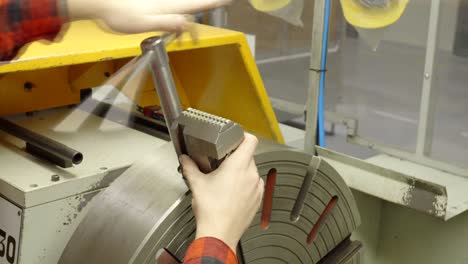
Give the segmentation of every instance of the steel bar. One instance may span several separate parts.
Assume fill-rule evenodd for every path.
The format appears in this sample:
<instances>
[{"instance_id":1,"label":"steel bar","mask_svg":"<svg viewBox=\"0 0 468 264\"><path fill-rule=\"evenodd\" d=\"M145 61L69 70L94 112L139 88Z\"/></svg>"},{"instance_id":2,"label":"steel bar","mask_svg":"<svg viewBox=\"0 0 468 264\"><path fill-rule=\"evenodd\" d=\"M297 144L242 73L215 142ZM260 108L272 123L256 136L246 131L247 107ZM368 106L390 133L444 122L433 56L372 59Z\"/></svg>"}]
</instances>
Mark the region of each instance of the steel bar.
<instances>
[{"instance_id":1,"label":"steel bar","mask_svg":"<svg viewBox=\"0 0 468 264\"><path fill-rule=\"evenodd\" d=\"M183 152L180 144L181 138L176 121L182 112L182 108L169 62L169 58L165 47L174 37L173 33L162 37L154 37L144 40L141 45L143 53L150 53L151 58L149 67L154 81L156 91L159 97L162 110L164 114L169 132L177 154L179 157Z\"/></svg>"},{"instance_id":2,"label":"steel bar","mask_svg":"<svg viewBox=\"0 0 468 264\"><path fill-rule=\"evenodd\" d=\"M320 76L320 72L313 69L320 69L321 65L322 54L323 44L322 46L323 31L325 7L325 0L315 0L314 11L312 33L311 60L309 74L309 85L307 95L308 99L307 104L307 109L306 132L304 146L304 150L308 153L315 154L315 146L317 142L316 138L317 134L317 123L319 90Z\"/></svg>"},{"instance_id":3,"label":"steel bar","mask_svg":"<svg viewBox=\"0 0 468 264\"><path fill-rule=\"evenodd\" d=\"M80 164L83 160L83 154L76 150L54 140L33 132L14 123L6 119L0 118L0 129L9 134L26 142L26 150L32 154L41 156L57 165L65 168Z\"/></svg>"},{"instance_id":4,"label":"steel bar","mask_svg":"<svg viewBox=\"0 0 468 264\"><path fill-rule=\"evenodd\" d=\"M208 14L208 24L212 26L219 27L221 28L226 27L227 23L227 12L225 7L218 7L218 8L211 10Z\"/></svg>"},{"instance_id":5,"label":"steel bar","mask_svg":"<svg viewBox=\"0 0 468 264\"><path fill-rule=\"evenodd\" d=\"M182 108L177 91L169 63L169 58L166 50L164 38L160 37L153 37L143 41L142 46L143 52L149 52L152 54L150 62L150 69L152 73L157 92L161 102L161 107L164 113L168 127L171 127L174 122L182 112Z\"/></svg>"},{"instance_id":6,"label":"steel bar","mask_svg":"<svg viewBox=\"0 0 468 264\"><path fill-rule=\"evenodd\" d=\"M437 50L437 37L439 21L440 5L440 0L432 0L431 5L429 21L428 37L427 42L425 62L424 78L421 99L419 122L417 137L416 155L421 156L426 156L431 154L433 135L434 117L435 107L434 101L435 97L435 91L433 83L435 54Z\"/></svg>"}]
</instances>

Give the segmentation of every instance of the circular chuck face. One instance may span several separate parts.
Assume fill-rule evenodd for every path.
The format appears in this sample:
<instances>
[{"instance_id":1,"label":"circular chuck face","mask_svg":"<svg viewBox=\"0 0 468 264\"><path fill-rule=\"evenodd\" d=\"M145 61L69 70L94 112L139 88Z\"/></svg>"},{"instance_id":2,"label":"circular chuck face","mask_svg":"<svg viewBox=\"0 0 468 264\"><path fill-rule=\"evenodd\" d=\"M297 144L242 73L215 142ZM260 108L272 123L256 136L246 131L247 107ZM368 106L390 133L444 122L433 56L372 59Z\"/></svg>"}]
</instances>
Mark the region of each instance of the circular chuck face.
<instances>
[{"instance_id":1,"label":"circular chuck face","mask_svg":"<svg viewBox=\"0 0 468 264\"><path fill-rule=\"evenodd\" d=\"M265 193L262 205L249 228L242 238L238 251L239 263L325 263L358 263L353 256L341 257L342 261L326 262L327 257L336 252L361 222L352 193L334 169L321 159L318 168L310 168L312 156L276 144L261 142L255 158L260 175L266 180ZM62 256L60 263L86 263L90 264L105 263L176 263L183 260L186 250L195 237L195 219L191 210L191 197L181 176L177 172L178 163L171 144L166 144L153 155L131 167L102 193L95 198L87 215L73 235ZM305 194L297 206L299 193L305 188ZM312 176L310 184L303 184L308 176Z\"/></svg>"}]
</instances>

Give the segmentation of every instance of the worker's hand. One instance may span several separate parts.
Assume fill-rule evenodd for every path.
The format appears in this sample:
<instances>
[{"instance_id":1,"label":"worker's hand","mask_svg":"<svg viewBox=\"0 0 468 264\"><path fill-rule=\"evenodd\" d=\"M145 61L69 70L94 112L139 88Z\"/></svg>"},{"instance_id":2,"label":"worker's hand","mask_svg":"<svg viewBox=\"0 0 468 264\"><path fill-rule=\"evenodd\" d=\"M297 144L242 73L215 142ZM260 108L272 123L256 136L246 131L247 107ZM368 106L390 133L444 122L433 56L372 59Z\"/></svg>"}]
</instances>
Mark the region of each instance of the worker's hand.
<instances>
[{"instance_id":1,"label":"worker's hand","mask_svg":"<svg viewBox=\"0 0 468 264\"><path fill-rule=\"evenodd\" d=\"M260 205L262 198L264 187L264 182L259 176L253 157L258 141L253 135L245 134L245 139L235 152L224 161L218 169L208 174L202 174L195 163L187 156L182 156L180 161L183 169L183 173L189 183L193 195L192 206L197 222L197 228L196 237L214 237L224 241L236 253L236 247L241 237L250 224Z\"/></svg>"},{"instance_id":2,"label":"worker's hand","mask_svg":"<svg viewBox=\"0 0 468 264\"><path fill-rule=\"evenodd\" d=\"M60 0L67 1L65 5L67 9L69 17L73 20L80 19L101 19L113 30L124 33L134 33L154 31L160 31L181 32L187 30L190 24L190 20L186 15L210 9L229 4L232 0L117 0L113 1L99 0Z\"/></svg>"}]
</instances>

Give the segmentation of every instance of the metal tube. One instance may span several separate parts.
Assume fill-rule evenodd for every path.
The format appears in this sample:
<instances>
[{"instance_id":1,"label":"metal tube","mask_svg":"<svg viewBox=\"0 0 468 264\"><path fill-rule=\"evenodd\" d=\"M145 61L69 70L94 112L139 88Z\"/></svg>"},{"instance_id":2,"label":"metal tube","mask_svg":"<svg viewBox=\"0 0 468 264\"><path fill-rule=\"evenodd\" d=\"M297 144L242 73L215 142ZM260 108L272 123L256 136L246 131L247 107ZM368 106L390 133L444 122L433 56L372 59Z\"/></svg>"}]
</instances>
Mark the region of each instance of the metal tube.
<instances>
[{"instance_id":1,"label":"metal tube","mask_svg":"<svg viewBox=\"0 0 468 264\"><path fill-rule=\"evenodd\" d=\"M182 112L182 108L169 63L169 57L168 57L165 45L171 41L175 35L170 34L160 37L152 37L147 39L142 42L141 47L143 53L150 53L151 58L149 64L155 86L156 91L159 97L161 106L171 138L178 156L182 154L183 152L180 144L181 138L176 121Z\"/></svg>"},{"instance_id":2,"label":"metal tube","mask_svg":"<svg viewBox=\"0 0 468 264\"><path fill-rule=\"evenodd\" d=\"M10 121L2 118L0 118L0 129L9 134L23 140L27 143L26 146L27 151L45 158L62 167L70 167L74 164L80 164L83 160L83 155L82 153L54 140L33 132Z\"/></svg>"},{"instance_id":3,"label":"metal tube","mask_svg":"<svg viewBox=\"0 0 468 264\"><path fill-rule=\"evenodd\" d=\"M227 12L225 7L220 7L210 11L208 15L208 21L209 25L222 28L225 27L226 27L227 21Z\"/></svg>"},{"instance_id":4,"label":"metal tube","mask_svg":"<svg viewBox=\"0 0 468 264\"><path fill-rule=\"evenodd\" d=\"M432 150L432 146L434 123L434 117L435 107L434 103L435 97L435 93L432 81L433 80L435 55L437 50L437 38L439 22L440 6L440 0L432 0L431 5L429 21L428 37L427 42L425 62L425 68L423 85L421 99L419 122L417 137L416 155L421 156L429 156Z\"/></svg>"},{"instance_id":5,"label":"metal tube","mask_svg":"<svg viewBox=\"0 0 468 264\"><path fill-rule=\"evenodd\" d=\"M320 72L313 69L320 69L321 65L323 42L322 44L325 7L325 0L315 0L312 34L311 57L309 76L309 85L307 94L308 98L307 105L307 114L305 140L304 150L308 153L313 154L315 153L315 146L317 142L316 138L317 126L318 104L320 77Z\"/></svg>"},{"instance_id":6,"label":"metal tube","mask_svg":"<svg viewBox=\"0 0 468 264\"><path fill-rule=\"evenodd\" d=\"M169 59L166 51L164 37L153 37L143 41L142 45L141 45L143 52L151 52L150 68L156 88L161 104L161 107L165 116L168 127L171 127L173 123L179 116L182 112L182 109L178 94L170 67L169 63Z\"/></svg>"}]
</instances>

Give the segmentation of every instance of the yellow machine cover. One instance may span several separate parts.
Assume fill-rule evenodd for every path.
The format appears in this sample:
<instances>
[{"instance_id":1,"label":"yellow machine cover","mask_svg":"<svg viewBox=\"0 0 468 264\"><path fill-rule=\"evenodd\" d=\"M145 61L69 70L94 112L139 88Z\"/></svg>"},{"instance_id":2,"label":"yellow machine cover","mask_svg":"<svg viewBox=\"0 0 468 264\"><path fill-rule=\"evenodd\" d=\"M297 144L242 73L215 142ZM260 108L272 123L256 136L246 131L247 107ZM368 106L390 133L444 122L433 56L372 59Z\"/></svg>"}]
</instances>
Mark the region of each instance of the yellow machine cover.
<instances>
[{"instance_id":1,"label":"yellow machine cover","mask_svg":"<svg viewBox=\"0 0 468 264\"><path fill-rule=\"evenodd\" d=\"M139 44L146 38L160 33L151 33L128 35L121 35L104 31L93 22L89 21L72 22L59 41L52 43L41 41L32 43L25 47L17 59L7 64L0 64L0 116L41 110L80 103L80 90L95 87L105 83L108 77L133 57L141 54ZM173 43L167 48L181 101L184 107L191 107L234 120L242 125L246 130L279 142L283 141L280 130L255 62L243 33L213 27L198 25L199 39L196 44L187 36L182 36L181 40ZM139 106L143 107L160 104L149 77L146 88L136 96L129 94Z\"/></svg>"}]
</instances>

